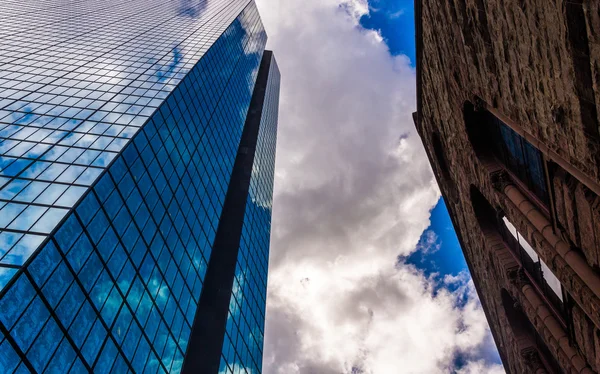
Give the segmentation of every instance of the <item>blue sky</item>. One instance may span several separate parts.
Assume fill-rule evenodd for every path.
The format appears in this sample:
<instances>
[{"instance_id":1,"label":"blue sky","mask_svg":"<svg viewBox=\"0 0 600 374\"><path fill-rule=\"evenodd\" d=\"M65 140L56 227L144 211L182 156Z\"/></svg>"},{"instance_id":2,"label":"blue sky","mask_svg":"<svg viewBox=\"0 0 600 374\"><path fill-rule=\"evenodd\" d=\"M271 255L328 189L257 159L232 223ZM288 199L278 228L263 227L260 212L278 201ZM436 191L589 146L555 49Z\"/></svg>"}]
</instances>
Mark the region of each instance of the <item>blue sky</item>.
<instances>
[{"instance_id":1,"label":"blue sky","mask_svg":"<svg viewBox=\"0 0 600 374\"><path fill-rule=\"evenodd\" d=\"M406 263L412 264L423 270L428 277L433 273L437 273L441 276L450 275L456 276L463 271L467 270L467 266L460 246L451 221L443 198L441 198L431 213L431 225L423 234L420 240L420 246L422 249L415 252L406 260ZM427 241L431 237L430 232L435 233L435 244L440 249L427 251L424 247L428 245Z\"/></svg>"},{"instance_id":2,"label":"blue sky","mask_svg":"<svg viewBox=\"0 0 600 374\"><path fill-rule=\"evenodd\" d=\"M369 0L369 14L363 16L360 20L360 24L365 28L379 31L387 44L392 55L396 55L403 54L409 57L411 61L411 65L415 65L415 38L414 9L413 0Z\"/></svg>"}]
</instances>

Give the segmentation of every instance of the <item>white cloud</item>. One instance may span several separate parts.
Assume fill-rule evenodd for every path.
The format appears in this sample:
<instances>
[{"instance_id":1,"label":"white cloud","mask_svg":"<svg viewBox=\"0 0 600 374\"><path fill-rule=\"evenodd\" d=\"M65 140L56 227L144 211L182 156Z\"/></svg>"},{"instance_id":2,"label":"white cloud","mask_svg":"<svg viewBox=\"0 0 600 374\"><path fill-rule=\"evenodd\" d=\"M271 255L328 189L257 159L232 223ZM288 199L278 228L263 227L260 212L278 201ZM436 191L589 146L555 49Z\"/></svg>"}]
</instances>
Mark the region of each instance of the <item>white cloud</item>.
<instances>
[{"instance_id":1,"label":"white cloud","mask_svg":"<svg viewBox=\"0 0 600 374\"><path fill-rule=\"evenodd\" d=\"M432 254L440 250L442 243L437 234L432 230L426 230L421 238L418 243L416 249L417 251L421 251L424 255Z\"/></svg>"},{"instance_id":2,"label":"white cloud","mask_svg":"<svg viewBox=\"0 0 600 374\"><path fill-rule=\"evenodd\" d=\"M397 11L392 13L388 14L388 16L390 19L394 19L398 18L406 13L404 9L401 9Z\"/></svg>"},{"instance_id":3,"label":"white cloud","mask_svg":"<svg viewBox=\"0 0 600 374\"><path fill-rule=\"evenodd\" d=\"M457 354L471 362L490 340L485 319L468 279L456 280L451 293L413 267L395 263L399 255L406 256L415 251L421 235L429 225L429 212L439 198L439 192L410 115L415 109L415 74L406 56L392 57L377 33L359 28L358 18L368 10L366 0L257 0L270 39L267 47L274 50L282 75L280 110L264 362L264 374L327 373L449 373Z\"/></svg>"},{"instance_id":4,"label":"white cloud","mask_svg":"<svg viewBox=\"0 0 600 374\"><path fill-rule=\"evenodd\" d=\"M339 6L347 10L348 14L352 16L357 24L360 17L369 13L369 5L367 0L338 0Z\"/></svg>"}]
</instances>

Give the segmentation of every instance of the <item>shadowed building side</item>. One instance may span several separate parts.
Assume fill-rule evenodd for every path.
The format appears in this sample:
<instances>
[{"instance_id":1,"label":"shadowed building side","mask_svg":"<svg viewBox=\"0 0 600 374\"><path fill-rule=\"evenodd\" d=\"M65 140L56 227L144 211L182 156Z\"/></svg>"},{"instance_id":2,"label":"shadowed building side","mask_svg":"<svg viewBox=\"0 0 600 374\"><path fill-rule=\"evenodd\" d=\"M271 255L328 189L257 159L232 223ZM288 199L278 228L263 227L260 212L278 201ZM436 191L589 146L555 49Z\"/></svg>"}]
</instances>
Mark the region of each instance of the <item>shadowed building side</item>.
<instances>
[{"instance_id":1,"label":"shadowed building side","mask_svg":"<svg viewBox=\"0 0 600 374\"><path fill-rule=\"evenodd\" d=\"M600 103L600 5L593 1L553 1L540 6L529 0L447 1L417 0L415 4L417 32L417 77L418 109L414 119L444 197L505 368L508 373L598 373L600 369L600 146L598 107Z\"/></svg>"}]
</instances>

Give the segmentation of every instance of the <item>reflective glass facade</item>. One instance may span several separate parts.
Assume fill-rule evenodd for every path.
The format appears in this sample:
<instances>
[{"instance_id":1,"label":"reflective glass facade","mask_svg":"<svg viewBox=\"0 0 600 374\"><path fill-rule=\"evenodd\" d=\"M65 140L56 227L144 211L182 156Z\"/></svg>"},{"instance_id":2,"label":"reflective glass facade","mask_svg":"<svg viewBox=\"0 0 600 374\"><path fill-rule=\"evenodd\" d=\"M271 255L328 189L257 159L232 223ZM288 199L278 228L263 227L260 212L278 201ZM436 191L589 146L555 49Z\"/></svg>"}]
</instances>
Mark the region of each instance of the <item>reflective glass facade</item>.
<instances>
[{"instance_id":1,"label":"reflective glass facade","mask_svg":"<svg viewBox=\"0 0 600 374\"><path fill-rule=\"evenodd\" d=\"M269 72L252 170L249 193L247 199L241 237L229 310L220 371L222 373L239 373L248 374L260 372L262 365L262 354L265 314L272 203L279 96L280 73L274 57L271 57Z\"/></svg>"},{"instance_id":2,"label":"reflective glass facade","mask_svg":"<svg viewBox=\"0 0 600 374\"><path fill-rule=\"evenodd\" d=\"M83 0L66 2L6 0L0 18L0 373L41 373L149 373L180 372L190 336L228 185L267 37L253 0Z\"/></svg>"}]
</instances>

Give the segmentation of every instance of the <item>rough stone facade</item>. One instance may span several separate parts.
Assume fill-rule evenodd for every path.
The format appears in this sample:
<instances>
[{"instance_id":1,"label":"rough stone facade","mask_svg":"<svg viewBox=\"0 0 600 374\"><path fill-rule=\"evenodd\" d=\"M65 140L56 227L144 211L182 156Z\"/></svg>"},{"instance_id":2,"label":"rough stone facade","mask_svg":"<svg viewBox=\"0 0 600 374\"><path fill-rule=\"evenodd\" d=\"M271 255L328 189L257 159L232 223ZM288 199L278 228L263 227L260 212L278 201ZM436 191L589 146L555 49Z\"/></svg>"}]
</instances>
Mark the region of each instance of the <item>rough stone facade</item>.
<instances>
[{"instance_id":1,"label":"rough stone facade","mask_svg":"<svg viewBox=\"0 0 600 374\"><path fill-rule=\"evenodd\" d=\"M444 196L506 370L510 373L600 373L600 0L416 0L418 107L415 122ZM499 160L476 149L484 140L471 133L466 124L465 104L471 105L477 113L489 112L543 153L549 202L541 205ZM563 286L564 309L558 311L524 269L521 261L490 222L494 214L505 216L532 246ZM494 210L483 208L482 199Z\"/></svg>"}]
</instances>

